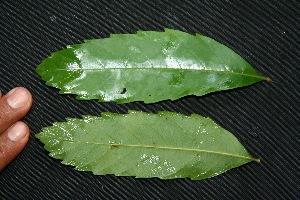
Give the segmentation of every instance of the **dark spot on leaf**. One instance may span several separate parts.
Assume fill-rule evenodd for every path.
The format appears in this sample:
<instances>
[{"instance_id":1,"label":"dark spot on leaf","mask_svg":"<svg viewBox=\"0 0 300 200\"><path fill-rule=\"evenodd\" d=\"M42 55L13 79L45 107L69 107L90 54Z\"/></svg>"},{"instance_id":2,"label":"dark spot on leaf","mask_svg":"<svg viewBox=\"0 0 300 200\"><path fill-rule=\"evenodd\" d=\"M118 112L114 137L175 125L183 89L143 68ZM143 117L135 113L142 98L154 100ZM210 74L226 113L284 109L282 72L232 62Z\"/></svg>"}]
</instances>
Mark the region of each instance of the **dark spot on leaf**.
<instances>
[{"instance_id":1,"label":"dark spot on leaf","mask_svg":"<svg viewBox=\"0 0 300 200\"><path fill-rule=\"evenodd\" d=\"M119 94L125 94L126 92L126 88L123 88L122 92Z\"/></svg>"},{"instance_id":2,"label":"dark spot on leaf","mask_svg":"<svg viewBox=\"0 0 300 200\"><path fill-rule=\"evenodd\" d=\"M112 148L118 148L119 146L115 144L110 144L110 148L109 146L110 150Z\"/></svg>"}]
</instances>

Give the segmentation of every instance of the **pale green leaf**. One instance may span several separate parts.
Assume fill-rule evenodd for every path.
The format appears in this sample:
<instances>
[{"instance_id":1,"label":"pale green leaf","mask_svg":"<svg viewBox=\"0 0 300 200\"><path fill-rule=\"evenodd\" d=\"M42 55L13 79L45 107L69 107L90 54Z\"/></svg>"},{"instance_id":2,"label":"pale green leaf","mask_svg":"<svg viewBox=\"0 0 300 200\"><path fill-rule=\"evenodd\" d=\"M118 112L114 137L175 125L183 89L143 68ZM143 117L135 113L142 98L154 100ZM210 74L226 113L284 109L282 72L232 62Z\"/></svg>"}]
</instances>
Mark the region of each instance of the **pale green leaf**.
<instances>
[{"instance_id":1,"label":"pale green leaf","mask_svg":"<svg viewBox=\"0 0 300 200\"><path fill-rule=\"evenodd\" d=\"M270 81L270 79L259 75L247 61L227 47L210 38L197 34L195 36L177 30L165 29L165 32L143 31L138 31L137 34L112 34L110 38L89 40L82 44L72 45L66 49L53 53L50 57L45 59L36 69L37 73L45 80L47 85L55 87L60 89L60 93L67 94L76 94L78 99L97 99L101 102L114 101L118 103L123 103L135 101L143 101L147 104L169 99L174 100L187 95L195 95L200 96L211 92L230 89L243 86L249 85L262 80L266 80Z\"/></svg>"},{"instance_id":2,"label":"pale green leaf","mask_svg":"<svg viewBox=\"0 0 300 200\"><path fill-rule=\"evenodd\" d=\"M129 114L125 114L103 113L101 117L84 116L84 119L67 119L67 122L57 122L51 127L44 128L42 132L36 135L45 145L45 149L49 151L52 157L63 160L62 163L74 166L78 170L91 171L97 175L114 174L118 176L134 176L138 178L146 178L157 177L163 179L184 178L188 177L194 180L198 180L214 176L231 169L252 161L260 161L257 159L252 158L238 140L230 133L216 124L210 119L195 114L188 116L170 112L160 112L157 114L152 114L130 110Z\"/></svg>"}]
</instances>

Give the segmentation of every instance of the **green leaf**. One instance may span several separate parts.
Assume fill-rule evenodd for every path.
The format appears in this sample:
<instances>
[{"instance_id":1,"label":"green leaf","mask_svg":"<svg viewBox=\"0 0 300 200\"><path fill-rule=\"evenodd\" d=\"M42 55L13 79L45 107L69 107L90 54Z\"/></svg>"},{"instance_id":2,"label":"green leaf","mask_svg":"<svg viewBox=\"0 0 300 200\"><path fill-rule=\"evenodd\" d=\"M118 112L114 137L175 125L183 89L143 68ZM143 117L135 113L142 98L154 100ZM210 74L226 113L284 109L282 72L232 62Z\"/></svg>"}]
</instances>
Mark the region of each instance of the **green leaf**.
<instances>
[{"instance_id":1,"label":"green leaf","mask_svg":"<svg viewBox=\"0 0 300 200\"><path fill-rule=\"evenodd\" d=\"M233 168L242 165L251 161L255 161L259 162L259 159L252 158L245 149L233 135L213 122L211 119L205 118L195 114L188 116L170 112L160 112L157 114L153 114L136 111L131 111L127 114L103 113L101 117L84 116L84 119L67 119L67 122L56 122L53 126L44 128L42 132L36 135L45 145L45 149L50 151L50 156L58 159L62 159L63 164L75 166L77 170L90 171L97 175L114 174L118 176L134 176L138 178L143 178L158 177L162 179L184 178L188 177L194 180L198 180L214 176Z\"/></svg>"},{"instance_id":2,"label":"green leaf","mask_svg":"<svg viewBox=\"0 0 300 200\"><path fill-rule=\"evenodd\" d=\"M60 89L60 93L67 94L78 94L77 99L99 99L100 102L105 102L114 101L118 103L123 103L135 101L143 101L147 104L169 99L174 100L187 95L195 95L200 96L211 92L223 90L249 85L262 80L270 80L269 78L260 76L251 66L250 64L227 47L207 37L197 34L194 36L177 30L165 29L165 32L143 31L138 31L137 34L112 34L110 38L89 40L82 44L72 45L66 49L53 53L51 57L47 58L37 67L36 72L45 80L47 85L55 87Z\"/></svg>"}]
</instances>

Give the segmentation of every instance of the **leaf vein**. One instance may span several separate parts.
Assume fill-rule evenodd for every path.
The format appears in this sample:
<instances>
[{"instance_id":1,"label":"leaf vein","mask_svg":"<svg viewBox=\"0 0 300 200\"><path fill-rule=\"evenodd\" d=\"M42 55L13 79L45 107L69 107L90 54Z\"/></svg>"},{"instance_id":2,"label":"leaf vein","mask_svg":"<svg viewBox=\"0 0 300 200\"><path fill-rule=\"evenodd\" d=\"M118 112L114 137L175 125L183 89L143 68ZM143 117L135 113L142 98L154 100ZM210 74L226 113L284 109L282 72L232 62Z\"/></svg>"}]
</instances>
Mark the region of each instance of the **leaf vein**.
<instances>
[{"instance_id":1,"label":"leaf vein","mask_svg":"<svg viewBox=\"0 0 300 200\"><path fill-rule=\"evenodd\" d=\"M257 78L268 81L271 81L269 77L267 77L256 75L248 74L241 72L225 71L219 70L221 71L215 70L197 69L179 68L157 68L153 67L149 68L145 67L146 68L123 68L117 67L119 68L81 68L63 69L55 69L58 71L75 71L80 70L85 71L83 70L92 71L111 70L174 70L193 71L198 71L206 73L214 73L229 74L242 76L246 76L250 77Z\"/></svg>"},{"instance_id":2,"label":"leaf vein","mask_svg":"<svg viewBox=\"0 0 300 200\"><path fill-rule=\"evenodd\" d=\"M145 148L149 148L158 149L171 150L186 151L207 153L216 154L232 157L237 157L243 159L251 160L254 161L259 162L259 160L254 158L230 153L217 151L201 149L189 148L181 147L163 146L142 145L136 144L115 144L96 142L90 142L84 141L74 140L71 142L85 143L87 144L104 145L116 147L126 147ZM64 140L67 141L71 141L69 140Z\"/></svg>"}]
</instances>

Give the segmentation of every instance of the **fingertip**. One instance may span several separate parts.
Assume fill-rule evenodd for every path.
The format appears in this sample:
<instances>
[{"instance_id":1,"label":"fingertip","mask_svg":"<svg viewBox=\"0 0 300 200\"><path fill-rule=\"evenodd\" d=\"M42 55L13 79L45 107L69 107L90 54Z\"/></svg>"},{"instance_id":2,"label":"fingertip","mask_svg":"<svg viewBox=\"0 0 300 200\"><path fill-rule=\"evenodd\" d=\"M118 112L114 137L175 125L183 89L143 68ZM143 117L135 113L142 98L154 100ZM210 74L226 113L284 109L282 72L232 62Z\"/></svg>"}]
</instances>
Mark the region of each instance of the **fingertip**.
<instances>
[{"instance_id":1,"label":"fingertip","mask_svg":"<svg viewBox=\"0 0 300 200\"><path fill-rule=\"evenodd\" d=\"M11 108L16 109L24 107L28 108L31 107L32 101L32 96L28 89L27 89L23 87L16 87L7 94L7 102Z\"/></svg>"},{"instance_id":2,"label":"fingertip","mask_svg":"<svg viewBox=\"0 0 300 200\"><path fill-rule=\"evenodd\" d=\"M29 127L24 122L18 121L20 122L15 123L12 127L8 129L8 137L11 141L16 142L18 142L27 137L28 139L29 133Z\"/></svg>"},{"instance_id":3,"label":"fingertip","mask_svg":"<svg viewBox=\"0 0 300 200\"><path fill-rule=\"evenodd\" d=\"M30 109L32 105L32 96L30 92L25 88L21 87L17 87L13 89L3 97L0 100L0 136L6 130L27 114Z\"/></svg>"},{"instance_id":4,"label":"fingertip","mask_svg":"<svg viewBox=\"0 0 300 200\"><path fill-rule=\"evenodd\" d=\"M23 150L27 143L29 139L30 131L28 126L25 122L18 121L3 133L0 137L0 161L1 159L0 166L0 171L6 166Z\"/></svg>"}]
</instances>

